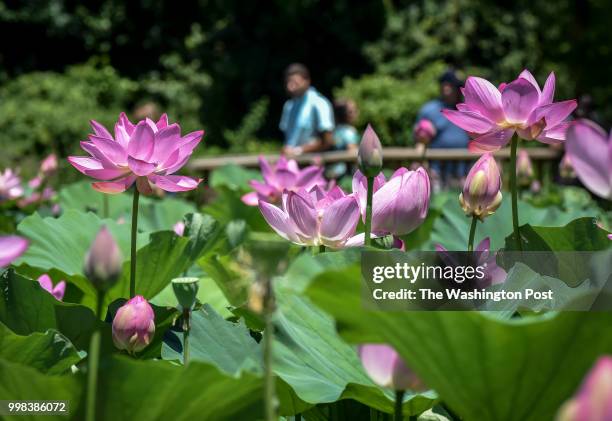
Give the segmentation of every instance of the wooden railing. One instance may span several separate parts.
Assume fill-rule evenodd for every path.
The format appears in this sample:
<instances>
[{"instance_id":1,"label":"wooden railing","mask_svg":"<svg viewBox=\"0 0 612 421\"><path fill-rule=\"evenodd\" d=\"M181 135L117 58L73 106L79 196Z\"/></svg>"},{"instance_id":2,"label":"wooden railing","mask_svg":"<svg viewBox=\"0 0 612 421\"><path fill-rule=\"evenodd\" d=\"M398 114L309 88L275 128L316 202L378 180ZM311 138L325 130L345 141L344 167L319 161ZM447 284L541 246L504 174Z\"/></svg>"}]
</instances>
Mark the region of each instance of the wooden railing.
<instances>
[{"instance_id":1,"label":"wooden railing","mask_svg":"<svg viewBox=\"0 0 612 421\"><path fill-rule=\"evenodd\" d=\"M478 159L479 155L470 152L466 149L428 149L423 157L422 152L414 148L402 147L384 147L384 163L389 164L398 164L403 161L436 160L446 161L453 160L461 160L472 161ZM192 159L188 165L191 170L199 172L207 172L228 164L233 164L248 167L258 167L258 155L224 155L216 157ZM325 164L340 162L346 162L351 163L356 162L356 152L350 151L330 151L326 152L304 154L293 158L301 165L306 165L314 163ZM545 161L559 159L562 151L546 147L536 147L534 148L526 148L532 160L539 161ZM494 156L501 160L509 159L510 155L509 147L495 152ZM275 162L278 158L279 154L264 154L263 156L270 162Z\"/></svg>"}]
</instances>

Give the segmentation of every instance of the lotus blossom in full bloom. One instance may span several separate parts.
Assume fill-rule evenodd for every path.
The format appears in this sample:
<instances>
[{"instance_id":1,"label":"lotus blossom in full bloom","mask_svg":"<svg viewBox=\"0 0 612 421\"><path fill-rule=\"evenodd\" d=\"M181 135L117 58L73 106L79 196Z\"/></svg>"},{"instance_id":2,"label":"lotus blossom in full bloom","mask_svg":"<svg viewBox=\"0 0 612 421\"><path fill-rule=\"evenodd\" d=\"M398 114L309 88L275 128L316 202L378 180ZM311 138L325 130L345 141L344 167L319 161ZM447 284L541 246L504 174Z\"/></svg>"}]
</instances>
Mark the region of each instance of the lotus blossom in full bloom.
<instances>
[{"instance_id":1,"label":"lotus blossom in full bloom","mask_svg":"<svg viewBox=\"0 0 612 421\"><path fill-rule=\"evenodd\" d=\"M261 172L263 179L263 183L258 180L250 180L249 184L255 191L245 194L242 198L242 202L250 206L257 206L260 200L270 203L276 203L280 201L284 190L293 191L304 189L308 191L315 186L325 187L326 182L323 176L324 168L313 165L300 169L296 161L292 159L288 161L284 156L280 156L278 160L275 164L270 164L263 156L259 156L259 161Z\"/></svg>"},{"instance_id":2,"label":"lotus blossom in full bloom","mask_svg":"<svg viewBox=\"0 0 612 421\"><path fill-rule=\"evenodd\" d=\"M413 371L408 368L398 353L390 346L382 344L366 344L359 347L359 356L363 366L367 373L374 382L380 386L390 388L394 390L412 390L421 389L423 386L422 382Z\"/></svg>"},{"instance_id":3,"label":"lotus blossom in full bloom","mask_svg":"<svg viewBox=\"0 0 612 421\"><path fill-rule=\"evenodd\" d=\"M579 179L591 192L600 197L605 199L612 200L612 130L608 136L605 131L597 124L589 120L578 120L571 126L567 132L566 150L576 174Z\"/></svg>"},{"instance_id":4,"label":"lotus blossom in full bloom","mask_svg":"<svg viewBox=\"0 0 612 421\"><path fill-rule=\"evenodd\" d=\"M0 268L7 266L13 261L22 255L26 250L29 244L27 240L21 237L13 235L8 236L0 236Z\"/></svg>"},{"instance_id":5,"label":"lotus blossom in full bloom","mask_svg":"<svg viewBox=\"0 0 612 421\"><path fill-rule=\"evenodd\" d=\"M136 183L138 190L144 194L152 194L152 186L171 192L189 191L196 188L201 180L173 174L184 166L203 136L203 131L195 131L181 137L180 127L177 123L169 124L167 115L163 114L159 121L155 122L147 118L134 125L125 114L121 113L114 129L114 136L101 124L92 120L91 125L94 133L89 135L89 141L81 141L81 146L90 156L72 156L67 159L78 170L84 174L101 181L92 184L93 188L104 193L121 193Z\"/></svg>"},{"instance_id":6,"label":"lotus blossom in full bloom","mask_svg":"<svg viewBox=\"0 0 612 421\"><path fill-rule=\"evenodd\" d=\"M302 189L295 191L284 191L280 208L263 200L259 200L259 207L268 224L282 237L298 245L317 246L322 245L333 248L341 248L354 233L359 220L359 207L353 195L346 195L338 185L326 192L319 186L315 186L309 191Z\"/></svg>"},{"instance_id":7,"label":"lotus blossom in full bloom","mask_svg":"<svg viewBox=\"0 0 612 421\"><path fill-rule=\"evenodd\" d=\"M469 77L462 91L466 101L457 105L457 110L442 110L445 116L453 123L468 132L473 139L469 145L470 151L479 153L498 150L506 145L515 133L525 140L536 140L543 143L552 144L562 143L565 139L565 133L570 123L566 119L578 105L574 99L554 103L555 77L554 73L550 73L542 90L529 70L524 70L517 79L507 84L503 83L498 88L485 79L477 77Z\"/></svg>"},{"instance_id":8,"label":"lotus blossom in full bloom","mask_svg":"<svg viewBox=\"0 0 612 421\"><path fill-rule=\"evenodd\" d=\"M54 286L52 280L48 274L42 274L37 280L42 288L49 292L52 295L59 301L62 301L65 293L66 284L63 280L59 282Z\"/></svg>"},{"instance_id":9,"label":"lotus blossom in full bloom","mask_svg":"<svg viewBox=\"0 0 612 421\"><path fill-rule=\"evenodd\" d=\"M419 168L415 171L411 171L405 168L398 168L387 182L382 173L375 177L373 185L374 189L372 209L372 233L376 236L392 234L398 236L408 234L419 226L427 216L430 196L430 183L428 175L423 168ZM363 221L365 219L367 192L367 182L365 176L358 170L354 175L352 183L353 194L357 198Z\"/></svg>"},{"instance_id":10,"label":"lotus blossom in full bloom","mask_svg":"<svg viewBox=\"0 0 612 421\"><path fill-rule=\"evenodd\" d=\"M0 172L0 202L11 200L18 198L22 196L24 191L19 177L12 169L8 168L3 171L5 172Z\"/></svg>"},{"instance_id":11,"label":"lotus blossom in full bloom","mask_svg":"<svg viewBox=\"0 0 612 421\"><path fill-rule=\"evenodd\" d=\"M606 355L598 359L594 366L588 374L576 396L562 406L557 416L557 421L606 421L612 419L612 357Z\"/></svg>"},{"instance_id":12,"label":"lotus blossom in full bloom","mask_svg":"<svg viewBox=\"0 0 612 421\"><path fill-rule=\"evenodd\" d=\"M125 350L131 354L138 352L145 348L152 340L155 332L154 313L153 309L144 297L138 295L126 302L123 306L119 308L113 320L112 327L112 338L116 347L121 350Z\"/></svg>"}]
</instances>

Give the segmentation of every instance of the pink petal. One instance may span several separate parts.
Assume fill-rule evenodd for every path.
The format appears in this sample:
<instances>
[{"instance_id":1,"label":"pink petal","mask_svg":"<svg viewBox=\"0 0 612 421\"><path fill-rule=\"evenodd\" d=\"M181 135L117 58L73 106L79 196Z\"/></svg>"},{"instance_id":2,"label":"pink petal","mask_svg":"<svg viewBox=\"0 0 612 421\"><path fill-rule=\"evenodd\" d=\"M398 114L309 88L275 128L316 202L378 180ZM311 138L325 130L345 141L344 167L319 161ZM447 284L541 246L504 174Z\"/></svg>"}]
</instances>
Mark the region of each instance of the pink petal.
<instances>
[{"instance_id":1,"label":"pink petal","mask_svg":"<svg viewBox=\"0 0 612 421\"><path fill-rule=\"evenodd\" d=\"M547 127L553 127L562 122L573 112L577 105L576 100L568 100L566 101L558 102L540 106L533 112L529 122L536 122L543 118L545 119Z\"/></svg>"},{"instance_id":2,"label":"pink petal","mask_svg":"<svg viewBox=\"0 0 612 421\"><path fill-rule=\"evenodd\" d=\"M398 357L394 349L387 345L367 344L359 347L359 356L366 372L375 383L382 387L391 387L393 383L393 370L395 362Z\"/></svg>"},{"instance_id":3,"label":"pink petal","mask_svg":"<svg viewBox=\"0 0 612 421\"><path fill-rule=\"evenodd\" d=\"M328 207L323 214L320 230L320 236L323 244L333 247L339 247L354 234L360 217L359 208L357 203L354 197L349 196L338 200Z\"/></svg>"},{"instance_id":4,"label":"pink petal","mask_svg":"<svg viewBox=\"0 0 612 421\"><path fill-rule=\"evenodd\" d=\"M21 237L12 235L13 236L0 236L0 267L4 267L9 265L13 261L23 254L26 250L29 244L27 240Z\"/></svg>"},{"instance_id":5,"label":"pink petal","mask_svg":"<svg viewBox=\"0 0 612 421\"><path fill-rule=\"evenodd\" d=\"M130 156L128 159L128 164L133 173L139 176L146 176L152 173L155 169L156 165L148 162L136 159Z\"/></svg>"},{"instance_id":6,"label":"pink petal","mask_svg":"<svg viewBox=\"0 0 612 421\"><path fill-rule=\"evenodd\" d=\"M58 301L62 301L63 298L65 293L66 286L66 282L65 281L61 281L52 289L52 294Z\"/></svg>"},{"instance_id":7,"label":"pink petal","mask_svg":"<svg viewBox=\"0 0 612 421\"><path fill-rule=\"evenodd\" d=\"M92 183L92 187L96 190L103 193L111 194L115 194L123 192L129 188L136 180L136 176L130 175L123 178L115 181L101 182Z\"/></svg>"},{"instance_id":8,"label":"pink petal","mask_svg":"<svg viewBox=\"0 0 612 421\"><path fill-rule=\"evenodd\" d=\"M251 192L246 194L241 197L241 201L247 205L248 206L257 206L259 200L259 196L257 192Z\"/></svg>"},{"instance_id":9,"label":"pink petal","mask_svg":"<svg viewBox=\"0 0 612 421\"><path fill-rule=\"evenodd\" d=\"M158 162L162 162L167 159L170 154L180 147L180 126L176 123L159 130L155 135L155 140L154 151L151 160Z\"/></svg>"},{"instance_id":10,"label":"pink petal","mask_svg":"<svg viewBox=\"0 0 612 421\"><path fill-rule=\"evenodd\" d=\"M487 133L469 142L468 146L469 152L479 153L490 152L498 150L505 146L509 141L514 133L514 130L510 129L501 130Z\"/></svg>"},{"instance_id":11,"label":"pink petal","mask_svg":"<svg viewBox=\"0 0 612 421\"><path fill-rule=\"evenodd\" d=\"M318 183L323 181L322 176L324 169L320 167L313 166L309 166L300 171L298 175L295 183L296 187L303 187L309 189L314 185Z\"/></svg>"},{"instance_id":12,"label":"pink petal","mask_svg":"<svg viewBox=\"0 0 612 421\"><path fill-rule=\"evenodd\" d=\"M266 184L271 185L275 185L275 179L274 172L271 167L267 160L261 155L258 158L262 175L263 178Z\"/></svg>"},{"instance_id":13,"label":"pink petal","mask_svg":"<svg viewBox=\"0 0 612 421\"><path fill-rule=\"evenodd\" d=\"M80 144L81 148L90 154L94 158L99 161L103 168L116 168L117 164L110 159L91 142L89 141L81 141Z\"/></svg>"},{"instance_id":14,"label":"pink petal","mask_svg":"<svg viewBox=\"0 0 612 421\"><path fill-rule=\"evenodd\" d=\"M539 93L533 85L525 79L520 78L507 85L502 94L502 102L504 114L508 123L519 124L527 122L528 118L539 102Z\"/></svg>"},{"instance_id":15,"label":"pink petal","mask_svg":"<svg viewBox=\"0 0 612 421\"><path fill-rule=\"evenodd\" d=\"M308 239L312 239L316 237L318 232L318 219L316 211L312 205L311 201L307 200L301 195L295 192L289 192L286 201L286 212L294 226L297 234Z\"/></svg>"},{"instance_id":16,"label":"pink petal","mask_svg":"<svg viewBox=\"0 0 612 421\"><path fill-rule=\"evenodd\" d=\"M100 162L94 158L71 156L67 159L75 168L84 174L100 180L109 180L124 175L129 170L117 168L104 168Z\"/></svg>"},{"instance_id":17,"label":"pink petal","mask_svg":"<svg viewBox=\"0 0 612 421\"><path fill-rule=\"evenodd\" d=\"M465 103L474 111L480 112L483 116L496 123L504 120L504 116L502 104L502 97L499 90L487 80L477 77L469 77L466 82L463 92L465 97Z\"/></svg>"},{"instance_id":18,"label":"pink petal","mask_svg":"<svg viewBox=\"0 0 612 421\"><path fill-rule=\"evenodd\" d=\"M97 136L109 139L113 139L109 131L101 124L94 120L90 120L90 124L94 132Z\"/></svg>"},{"instance_id":19,"label":"pink petal","mask_svg":"<svg viewBox=\"0 0 612 421\"><path fill-rule=\"evenodd\" d=\"M471 133L485 133L495 128L495 124L485 117L478 113L470 111L457 111L445 109L441 111L447 119L457 126Z\"/></svg>"},{"instance_id":20,"label":"pink petal","mask_svg":"<svg viewBox=\"0 0 612 421\"><path fill-rule=\"evenodd\" d=\"M168 117L166 113L163 113L156 124L156 125L159 131L167 127L168 125Z\"/></svg>"},{"instance_id":21,"label":"pink petal","mask_svg":"<svg viewBox=\"0 0 612 421\"><path fill-rule=\"evenodd\" d=\"M576 173L581 182L591 191L602 198L608 199L612 199L612 155L606 134L598 125L588 120L579 120L570 126L567 132L566 148Z\"/></svg>"},{"instance_id":22,"label":"pink petal","mask_svg":"<svg viewBox=\"0 0 612 421\"><path fill-rule=\"evenodd\" d=\"M540 99L540 105L546 105L552 103L554 97L555 85L555 76L554 72L551 72L548 77L545 83Z\"/></svg>"},{"instance_id":23,"label":"pink petal","mask_svg":"<svg viewBox=\"0 0 612 421\"><path fill-rule=\"evenodd\" d=\"M296 183L297 177L295 173L285 169L277 169L275 174L276 184L279 190L290 189L296 187Z\"/></svg>"},{"instance_id":24,"label":"pink petal","mask_svg":"<svg viewBox=\"0 0 612 421\"><path fill-rule=\"evenodd\" d=\"M146 121L142 121L137 124L128 144L128 148L127 151L129 155L137 159L144 160L149 160L153 154L154 148L154 132Z\"/></svg>"},{"instance_id":25,"label":"pink petal","mask_svg":"<svg viewBox=\"0 0 612 421\"><path fill-rule=\"evenodd\" d=\"M568 129L572 124L572 121L565 121L551 128L547 127L543 131L536 139L537 141L548 144L559 144L564 142L566 137L566 133Z\"/></svg>"},{"instance_id":26,"label":"pink petal","mask_svg":"<svg viewBox=\"0 0 612 421\"><path fill-rule=\"evenodd\" d=\"M152 175L148 177L151 182L156 185L160 188L166 191L172 192L176 192L187 191L195 189L199 184L203 180L199 179L195 179L191 177L175 175L157 176L159 175Z\"/></svg>"},{"instance_id":27,"label":"pink petal","mask_svg":"<svg viewBox=\"0 0 612 421\"><path fill-rule=\"evenodd\" d=\"M296 234L293 226L291 223L288 215L277 207L261 200L259 203L259 208L264 218L273 229L279 235L287 240L297 243L300 243Z\"/></svg>"},{"instance_id":28,"label":"pink petal","mask_svg":"<svg viewBox=\"0 0 612 421\"><path fill-rule=\"evenodd\" d=\"M53 288L53 284L51 279L49 275L47 274L42 274L37 280L42 288L51 293L52 293Z\"/></svg>"},{"instance_id":29,"label":"pink petal","mask_svg":"<svg viewBox=\"0 0 612 421\"><path fill-rule=\"evenodd\" d=\"M522 78L526 80L534 86L538 93L539 97L541 93L540 88L536 80L529 70L525 69L524 69L519 76L519 78Z\"/></svg>"},{"instance_id":30,"label":"pink petal","mask_svg":"<svg viewBox=\"0 0 612 421\"><path fill-rule=\"evenodd\" d=\"M127 152L121 144L111 139L104 138L90 134L89 138L95 147L102 153L112 162L116 165L125 165L127 161Z\"/></svg>"},{"instance_id":31,"label":"pink petal","mask_svg":"<svg viewBox=\"0 0 612 421\"><path fill-rule=\"evenodd\" d=\"M489 251L490 249L490 239L489 237L485 237L476 247L475 250L480 252Z\"/></svg>"},{"instance_id":32,"label":"pink petal","mask_svg":"<svg viewBox=\"0 0 612 421\"><path fill-rule=\"evenodd\" d=\"M119 116L118 123L119 124L123 127L129 136L131 136L135 128L135 126L129 119L125 113L126 112L121 112Z\"/></svg>"}]
</instances>

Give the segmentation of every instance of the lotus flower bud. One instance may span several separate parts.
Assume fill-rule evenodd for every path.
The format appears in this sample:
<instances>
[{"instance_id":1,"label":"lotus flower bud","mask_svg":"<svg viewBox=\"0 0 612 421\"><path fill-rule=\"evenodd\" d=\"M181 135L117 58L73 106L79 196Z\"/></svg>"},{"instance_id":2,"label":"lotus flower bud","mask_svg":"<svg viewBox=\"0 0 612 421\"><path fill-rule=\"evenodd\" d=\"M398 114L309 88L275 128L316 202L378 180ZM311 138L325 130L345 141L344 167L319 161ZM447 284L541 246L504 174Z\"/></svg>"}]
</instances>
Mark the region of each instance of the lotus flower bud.
<instances>
[{"instance_id":1,"label":"lotus flower bud","mask_svg":"<svg viewBox=\"0 0 612 421\"><path fill-rule=\"evenodd\" d=\"M382 146L380 141L377 135L370 125L368 124L361 141L358 152L358 164L361 171L366 177L374 177L379 174L382 168L383 161Z\"/></svg>"},{"instance_id":2,"label":"lotus flower bud","mask_svg":"<svg viewBox=\"0 0 612 421\"><path fill-rule=\"evenodd\" d=\"M522 148L518 153L516 168L518 179L519 184L523 186L527 186L531 183L534 173L532 162L527 151Z\"/></svg>"},{"instance_id":3,"label":"lotus flower bud","mask_svg":"<svg viewBox=\"0 0 612 421\"><path fill-rule=\"evenodd\" d=\"M367 344L359 347L359 355L362 363L367 373L374 382L380 386L390 388L396 390L416 390L424 388L422 382L405 364L397 352L391 347L387 345L375 344Z\"/></svg>"},{"instance_id":4,"label":"lotus flower bud","mask_svg":"<svg viewBox=\"0 0 612 421\"><path fill-rule=\"evenodd\" d=\"M414 129L413 135L416 141L421 142L428 142L435 136L437 131L435 127L431 121L426 119L421 119L417 124Z\"/></svg>"},{"instance_id":5,"label":"lotus flower bud","mask_svg":"<svg viewBox=\"0 0 612 421\"><path fill-rule=\"evenodd\" d=\"M562 406L557 416L557 421L608 420L612 419L612 357L608 356L604 356L599 359L589 373L584 381L578 394L572 399Z\"/></svg>"},{"instance_id":6,"label":"lotus flower bud","mask_svg":"<svg viewBox=\"0 0 612 421\"><path fill-rule=\"evenodd\" d=\"M56 171L58 167L58 164L57 157L55 154L51 154L48 156L42 161L40 169L41 172L44 177L48 177L53 175Z\"/></svg>"},{"instance_id":7,"label":"lotus flower bud","mask_svg":"<svg viewBox=\"0 0 612 421\"><path fill-rule=\"evenodd\" d=\"M184 234L185 229L185 225L183 221L179 221L173 225L173 230L178 236L183 236Z\"/></svg>"},{"instance_id":8,"label":"lotus flower bud","mask_svg":"<svg viewBox=\"0 0 612 421\"><path fill-rule=\"evenodd\" d=\"M501 177L499 169L491 153L485 153L481 157L470 170L466 179L463 190L459 197L459 201L466 214L470 216L475 216L482 220L486 217L494 213L501 203L502 198L501 187Z\"/></svg>"},{"instance_id":9,"label":"lotus flower bud","mask_svg":"<svg viewBox=\"0 0 612 421\"><path fill-rule=\"evenodd\" d=\"M125 350L131 354L140 351L150 344L155 332L154 313L152 308L147 301L142 296L138 295L125 303L117 312L113 320L112 327L112 338L115 345L118 349Z\"/></svg>"},{"instance_id":10,"label":"lotus flower bud","mask_svg":"<svg viewBox=\"0 0 612 421\"><path fill-rule=\"evenodd\" d=\"M172 280L172 284L173 290L178 302L182 309L192 310L196 302L196 297L199 289L198 278L190 277L185 277L183 278L177 278Z\"/></svg>"},{"instance_id":11,"label":"lotus flower bud","mask_svg":"<svg viewBox=\"0 0 612 421\"><path fill-rule=\"evenodd\" d=\"M84 270L85 275L94 285L99 291L105 291L113 285L118 279L121 273L122 265L122 259L120 249L111 234L106 227L102 227L98 233L85 257Z\"/></svg>"}]
</instances>

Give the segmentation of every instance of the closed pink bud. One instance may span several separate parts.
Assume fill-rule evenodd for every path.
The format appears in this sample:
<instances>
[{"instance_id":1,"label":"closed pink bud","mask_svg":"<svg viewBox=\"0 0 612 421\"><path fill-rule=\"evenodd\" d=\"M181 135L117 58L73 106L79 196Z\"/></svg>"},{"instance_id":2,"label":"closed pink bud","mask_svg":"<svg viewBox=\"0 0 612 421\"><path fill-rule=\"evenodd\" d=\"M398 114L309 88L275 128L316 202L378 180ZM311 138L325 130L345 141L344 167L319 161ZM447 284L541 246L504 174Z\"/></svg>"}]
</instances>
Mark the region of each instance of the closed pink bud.
<instances>
[{"instance_id":1,"label":"closed pink bud","mask_svg":"<svg viewBox=\"0 0 612 421\"><path fill-rule=\"evenodd\" d=\"M426 119L421 119L416 125L414 129L414 137L417 141L424 142L428 142L435 136L437 131L435 127L431 121Z\"/></svg>"},{"instance_id":2,"label":"closed pink bud","mask_svg":"<svg viewBox=\"0 0 612 421\"><path fill-rule=\"evenodd\" d=\"M154 336L155 331L154 314L153 310L145 298L138 295L125 303L117 312L113 320L112 327L112 338L116 347L121 350L125 350L131 354L140 351L149 345Z\"/></svg>"},{"instance_id":3,"label":"closed pink bud","mask_svg":"<svg viewBox=\"0 0 612 421\"><path fill-rule=\"evenodd\" d=\"M468 216L475 216L481 219L494 213L501 203L502 198L501 187L501 177L499 169L493 155L485 152L470 170L466 179L463 190L459 197L460 204Z\"/></svg>"},{"instance_id":4,"label":"closed pink bud","mask_svg":"<svg viewBox=\"0 0 612 421\"><path fill-rule=\"evenodd\" d=\"M368 177L374 177L381 171L383 162L382 145L377 135L370 125L368 124L361 141L358 152L358 164L362 173Z\"/></svg>"},{"instance_id":5,"label":"closed pink bud","mask_svg":"<svg viewBox=\"0 0 612 421\"><path fill-rule=\"evenodd\" d=\"M183 221L179 221L173 225L173 230L178 236L182 236L184 235L185 225Z\"/></svg>"},{"instance_id":6,"label":"closed pink bud","mask_svg":"<svg viewBox=\"0 0 612 421\"><path fill-rule=\"evenodd\" d=\"M573 167L569 153L566 152L563 157L559 165L559 171L561 178L566 179L572 179L576 178L576 174Z\"/></svg>"},{"instance_id":7,"label":"closed pink bud","mask_svg":"<svg viewBox=\"0 0 612 421\"><path fill-rule=\"evenodd\" d=\"M359 356L366 372L373 381L380 386L390 388L396 390L409 390L421 389L423 385L420 379L406 365L399 354L391 347L387 345L377 344L367 344L359 347Z\"/></svg>"},{"instance_id":8,"label":"closed pink bud","mask_svg":"<svg viewBox=\"0 0 612 421\"><path fill-rule=\"evenodd\" d=\"M102 227L98 233L85 257L84 270L85 275L94 285L99 290L105 291L117 281L121 273L122 265L122 259L120 250L116 242L109 231L106 227Z\"/></svg>"},{"instance_id":9,"label":"closed pink bud","mask_svg":"<svg viewBox=\"0 0 612 421\"><path fill-rule=\"evenodd\" d=\"M557 416L557 421L592 421L599 420L603 421L612 419L612 357L608 356L603 356L597 361L595 365L588 374L577 395L572 399L562 406Z\"/></svg>"}]
</instances>

